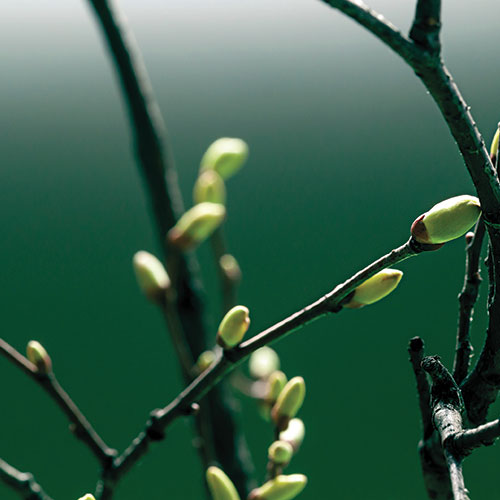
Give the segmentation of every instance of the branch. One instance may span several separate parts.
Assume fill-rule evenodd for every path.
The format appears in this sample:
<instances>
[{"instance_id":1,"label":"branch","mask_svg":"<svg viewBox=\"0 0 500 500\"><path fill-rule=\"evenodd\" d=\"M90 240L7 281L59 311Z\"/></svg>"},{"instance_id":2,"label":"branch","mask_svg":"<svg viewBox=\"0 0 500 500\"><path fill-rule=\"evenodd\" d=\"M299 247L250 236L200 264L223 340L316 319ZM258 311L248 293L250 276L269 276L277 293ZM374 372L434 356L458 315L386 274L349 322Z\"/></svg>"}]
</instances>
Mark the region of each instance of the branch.
<instances>
[{"instance_id":1,"label":"branch","mask_svg":"<svg viewBox=\"0 0 500 500\"><path fill-rule=\"evenodd\" d=\"M466 377L469 370L470 361L473 350L470 340L470 326L472 318L473 309L477 299L479 290L479 286L482 280L480 274L480 258L485 231L484 222L480 218L476 225L474 233L471 239L466 241L466 258L464 284L461 292L458 297L460 305L455 358L453 372L454 379L459 385Z\"/></svg>"},{"instance_id":2,"label":"branch","mask_svg":"<svg viewBox=\"0 0 500 500\"><path fill-rule=\"evenodd\" d=\"M8 485L20 493L25 500L53 500L44 491L40 485L36 481L33 474L19 471L0 458L0 478Z\"/></svg>"},{"instance_id":3,"label":"branch","mask_svg":"<svg viewBox=\"0 0 500 500\"><path fill-rule=\"evenodd\" d=\"M118 457L114 460L112 468L108 470L97 493L99 499L106 499L105 488L109 489L148 451L149 443L162 438L166 427L179 417L189 413L191 405L197 402L210 391L213 387L240 364L253 352L259 348L283 338L287 335L314 320L329 313L338 312L342 309L342 302L353 292L356 287L381 270L416 255L423 250L412 238L406 243L377 260L319 299L296 313L256 335L232 350L219 351L216 361L205 371L201 374L168 405L162 409L152 411L143 431L134 439L129 447Z\"/></svg>"},{"instance_id":4,"label":"branch","mask_svg":"<svg viewBox=\"0 0 500 500\"><path fill-rule=\"evenodd\" d=\"M494 440L500 436L500 419L496 420L472 429L465 430L459 435L455 437L454 443L454 447L462 452L462 453L467 454L473 449L478 447L491 445Z\"/></svg>"},{"instance_id":5,"label":"branch","mask_svg":"<svg viewBox=\"0 0 500 500\"><path fill-rule=\"evenodd\" d=\"M441 26L440 18L441 4L441 0L417 0L414 22L410 31L410 38L430 52L439 53L441 48L439 38Z\"/></svg>"},{"instance_id":6,"label":"branch","mask_svg":"<svg viewBox=\"0 0 500 500\"><path fill-rule=\"evenodd\" d=\"M440 437L448 467L454 500L470 500L465 487L462 469L463 455L456 453L453 445L455 437L462 433L462 418L463 402L460 390L451 375L440 361L438 356L428 356L422 362L422 368L431 375L433 381L432 394L432 400L433 420Z\"/></svg>"},{"instance_id":7,"label":"branch","mask_svg":"<svg viewBox=\"0 0 500 500\"><path fill-rule=\"evenodd\" d=\"M108 465L116 455L117 451L107 446L75 404L61 386L53 373L40 373L35 366L5 341L0 338L0 353L19 367L44 389L47 393L60 408L74 426L74 434L86 444L95 456L104 467Z\"/></svg>"}]
</instances>

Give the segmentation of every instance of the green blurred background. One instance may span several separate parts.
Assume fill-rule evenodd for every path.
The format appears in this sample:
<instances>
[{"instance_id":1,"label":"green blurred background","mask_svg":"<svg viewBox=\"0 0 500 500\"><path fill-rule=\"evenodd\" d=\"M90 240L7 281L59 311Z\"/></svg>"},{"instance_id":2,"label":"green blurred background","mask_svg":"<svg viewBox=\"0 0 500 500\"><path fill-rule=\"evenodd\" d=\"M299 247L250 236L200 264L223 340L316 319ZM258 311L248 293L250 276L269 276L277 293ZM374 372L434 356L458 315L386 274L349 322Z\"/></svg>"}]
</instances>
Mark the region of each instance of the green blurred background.
<instances>
[{"instance_id":1,"label":"green blurred background","mask_svg":"<svg viewBox=\"0 0 500 500\"><path fill-rule=\"evenodd\" d=\"M412 220L442 198L475 192L453 141L433 102L411 71L383 45L351 21L316 0L203 1L199 0L129 0L121 2L138 39L166 120L187 205L202 152L219 136L240 136L251 145L248 165L229 182L227 233L230 247L244 271L239 300L252 310L252 334L304 306L377 257L406 240ZM0 5L0 216L3 242L0 246L2 336L22 352L28 340L37 339L48 348L60 381L108 443L122 451L142 427L150 409L166 404L182 388L177 366L159 314L138 292L131 268L131 256L139 249L158 251L145 198L131 151L128 125L113 72L94 19L84 0L20 0ZM322 319L276 345L288 376L304 375L309 393L301 415L307 426L306 442L288 471L308 474L310 483L301 498L412 500L425 498L416 451L420 427L416 396L406 350L409 337L423 335L430 354L440 354L450 367L453 355L458 293L463 282L463 242L459 241L400 265L405 275L396 293L376 305ZM74 500L94 487L98 469L89 451L68 432L67 421L34 383L4 359L0 361L3 395L0 416L0 456L21 470L32 471L53 498ZM444 55L489 143L498 119L498 19L495 0L455 0L444 5ZM116 500L201 499L203 489L188 422L177 421L168 434L120 484ZM494 483L500 461L500 450L492 447L478 451L466 464L466 479L473 499L491 500L499 498ZM252 402L243 401L244 420L260 475L264 475L266 450L272 436L269 427L259 419ZM205 244L198 253L203 266L212 330L220 321L218 289L209 247ZM374 0L371 4L406 31L414 11L414 1ZM484 286L473 327L473 340L479 350L485 325ZM19 496L0 484L1 500L15 500Z\"/></svg>"}]
</instances>

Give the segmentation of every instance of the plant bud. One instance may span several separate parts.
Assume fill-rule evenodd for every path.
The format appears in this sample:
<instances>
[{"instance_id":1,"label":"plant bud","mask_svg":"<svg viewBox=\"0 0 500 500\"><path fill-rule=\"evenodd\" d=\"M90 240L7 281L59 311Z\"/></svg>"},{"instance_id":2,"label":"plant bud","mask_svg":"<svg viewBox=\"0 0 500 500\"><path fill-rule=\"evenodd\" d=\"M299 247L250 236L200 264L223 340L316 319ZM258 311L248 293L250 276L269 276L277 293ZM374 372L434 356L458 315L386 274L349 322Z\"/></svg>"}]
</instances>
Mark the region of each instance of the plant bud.
<instances>
[{"instance_id":1,"label":"plant bud","mask_svg":"<svg viewBox=\"0 0 500 500\"><path fill-rule=\"evenodd\" d=\"M224 205L216 203L205 202L196 205L183 214L175 226L169 232L167 236L170 243L183 250L188 250L193 248L209 237L222 222L225 218L226 212Z\"/></svg>"},{"instance_id":2,"label":"plant bud","mask_svg":"<svg viewBox=\"0 0 500 500\"><path fill-rule=\"evenodd\" d=\"M249 495L248 500L291 500L294 498L303 490L307 483L307 476L300 474L294 474L290 475L280 475L273 479L267 482L259 488L253 490Z\"/></svg>"},{"instance_id":3,"label":"plant bud","mask_svg":"<svg viewBox=\"0 0 500 500\"><path fill-rule=\"evenodd\" d=\"M284 464L288 464L293 456L294 451L292 445L288 442L279 440L272 443L268 450L268 456L269 460L279 465Z\"/></svg>"},{"instance_id":4,"label":"plant bud","mask_svg":"<svg viewBox=\"0 0 500 500\"><path fill-rule=\"evenodd\" d=\"M194 186L193 193L193 201L198 204L203 202L207 202L225 204L226 198L226 190L223 179L221 177L215 170L206 170L201 172Z\"/></svg>"},{"instance_id":5,"label":"plant bud","mask_svg":"<svg viewBox=\"0 0 500 500\"><path fill-rule=\"evenodd\" d=\"M227 279L228 279L234 282L240 282L242 273L239 266L237 261L233 255L229 254L226 254L221 256L219 263L220 266Z\"/></svg>"},{"instance_id":6,"label":"plant bud","mask_svg":"<svg viewBox=\"0 0 500 500\"><path fill-rule=\"evenodd\" d=\"M168 275L163 265L155 256L148 252L144 251L138 251L133 258L133 267L139 287L149 300L158 301L164 296L171 283Z\"/></svg>"},{"instance_id":7,"label":"plant bud","mask_svg":"<svg viewBox=\"0 0 500 500\"><path fill-rule=\"evenodd\" d=\"M490 148L490 157L494 165L496 161L496 157L498 156L499 147L500 129L500 125L499 123L499 128L497 128L497 130L492 141Z\"/></svg>"},{"instance_id":8,"label":"plant bud","mask_svg":"<svg viewBox=\"0 0 500 500\"><path fill-rule=\"evenodd\" d=\"M95 500L95 497L91 494L87 494L85 495L78 500Z\"/></svg>"},{"instance_id":9,"label":"plant bud","mask_svg":"<svg viewBox=\"0 0 500 500\"><path fill-rule=\"evenodd\" d=\"M365 281L354 290L354 293L349 301L342 307L351 308L359 308L369 304L371 304L383 298L393 291L398 285L403 275L401 271L394 269L384 269Z\"/></svg>"},{"instance_id":10,"label":"plant bud","mask_svg":"<svg viewBox=\"0 0 500 500\"><path fill-rule=\"evenodd\" d=\"M44 347L38 342L34 340L28 342L26 350L28 360L36 366L39 373L47 374L52 372L52 364L51 359Z\"/></svg>"},{"instance_id":11,"label":"plant bud","mask_svg":"<svg viewBox=\"0 0 500 500\"><path fill-rule=\"evenodd\" d=\"M441 244L457 238L465 234L476 222L481 214L480 201L475 197L467 195L462 195L445 200L432 207L429 211L423 214L414 221L411 227L411 234L418 242L426 244Z\"/></svg>"},{"instance_id":12,"label":"plant bud","mask_svg":"<svg viewBox=\"0 0 500 500\"><path fill-rule=\"evenodd\" d=\"M271 416L280 431L285 430L290 419L294 417L302 406L305 396L305 383L303 377L294 377L287 383L279 395L277 400L271 411Z\"/></svg>"},{"instance_id":13,"label":"plant bud","mask_svg":"<svg viewBox=\"0 0 500 500\"><path fill-rule=\"evenodd\" d=\"M250 321L248 308L244 306L235 306L227 312L220 324L217 335L217 343L225 349L231 349L240 343L249 327Z\"/></svg>"},{"instance_id":14,"label":"plant bud","mask_svg":"<svg viewBox=\"0 0 500 500\"><path fill-rule=\"evenodd\" d=\"M258 379L266 379L274 372L280 368L280 361L277 353L270 347L265 346L258 349L250 356L249 363L249 371L251 376Z\"/></svg>"},{"instance_id":15,"label":"plant bud","mask_svg":"<svg viewBox=\"0 0 500 500\"><path fill-rule=\"evenodd\" d=\"M248 146L243 140L236 138L220 138L211 144L203 156L201 162L201 170L214 170L225 180L235 174L241 167L248 157Z\"/></svg>"},{"instance_id":16,"label":"plant bud","mask_svg":"<svg viewBox=\"0 0 500 500\"><path fill-rule=\"evenodd\" d=\"M222 470L214 466L212 466L207 469L206 476L208 486L214 500L240 500L240 497L234 485L227 475Z\"/></svg>"},{"instance_id":17,"label":"plant bud","mask_svg":"<svg viewBox=\"0 0 500 500\"><path fill-rule=\"evenodd\" d=\"M275 371L269 376L268 381L266 395L264 399L270 405L274 405L280 394L287 383L287 378L285 374L280 370Z\"/></svg>"},{"instance_id":18,"label":"plant bud","mask_svg":"<svg viewBox=\"0 0 500 500\"><path fill-rule=\"evenodd\" d=\"M200 354L196 363L196 366L199 372L200 373L204 371L210 367L213 363L215 361L215 357L216 357L214 352L210 350L207 350Z\"/></svg>"},{"instance_id":19,"label":"plant bud","mask_svg":"<svg viewBox=\"0 0 500 500\"><path fill-rule=\"evenodd\" d=\"M289 421L287 428L284 431L280 432L279 437L280 441L284 441L290 443L294 451L297 452L301 445L303 441L305 434L305 427L302 419L294 418Z\"/></svg>"}]
</instances>

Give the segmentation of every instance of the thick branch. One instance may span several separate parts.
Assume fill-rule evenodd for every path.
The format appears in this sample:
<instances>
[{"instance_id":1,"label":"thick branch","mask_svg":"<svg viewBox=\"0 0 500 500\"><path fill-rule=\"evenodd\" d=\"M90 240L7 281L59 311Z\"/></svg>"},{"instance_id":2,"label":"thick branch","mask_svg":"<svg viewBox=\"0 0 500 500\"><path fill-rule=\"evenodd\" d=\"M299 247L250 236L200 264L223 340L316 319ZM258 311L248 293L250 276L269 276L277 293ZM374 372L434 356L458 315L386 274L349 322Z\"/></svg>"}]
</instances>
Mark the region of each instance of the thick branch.
<instances>
[{"instance_id":1,"label":"thick branch","mask_svg":"<svg viewBox=\"0 0 500 500\"><path fill-rule=\"evenodd\" d=\"M414 22L410 31L410 38L430 52L440 53L440 39L439 39L441 24L440 20L441 0L417 0Z\"/></svg>"},{"instance_id":2,"label":"thick branch","mask_svg":"<svg viewBox=\"0 0 500 500\"><path fill-rule=\"evenodd\" d=\"M33 474L19 471L0 458L0 479L17 491L18 491L24 500L53 500L44 491L40 485L36 481Z\"/></svg>"},{"instance_id":3,"label":"thick branch","mask_svg":"<svg viewBox=\"0 0 500 500\"><path fill-rule=\"evenodd\" d=\"M0 338L0 352L11 361L18 366L43 388L60 408L74 426L74 434L85 443L103 466L107 466L116 455L116 451L107 446L69 396L60 385L53 373L46 374L38 372L35 366L5 341Z\"/></svg>"},{"instance_id":4,"label":"thick branch","mask_svg":"<svg viewBox=\"0 0 500 500\"><path fill-rule=\"evenodd\" d=\"M474 306L478 297L479 287L482 280L480 274L480 262L482 246L485 230L483 221L480 218L476 225L473 237L468 241L466 237L466 258L464 284L461 292L458 297L460 306L457 335L456 352L454 364L453 376L458 385L464 380L468 373L470 361L473 349L470 339L470 327Z\"/></svg>"}]
</instances>

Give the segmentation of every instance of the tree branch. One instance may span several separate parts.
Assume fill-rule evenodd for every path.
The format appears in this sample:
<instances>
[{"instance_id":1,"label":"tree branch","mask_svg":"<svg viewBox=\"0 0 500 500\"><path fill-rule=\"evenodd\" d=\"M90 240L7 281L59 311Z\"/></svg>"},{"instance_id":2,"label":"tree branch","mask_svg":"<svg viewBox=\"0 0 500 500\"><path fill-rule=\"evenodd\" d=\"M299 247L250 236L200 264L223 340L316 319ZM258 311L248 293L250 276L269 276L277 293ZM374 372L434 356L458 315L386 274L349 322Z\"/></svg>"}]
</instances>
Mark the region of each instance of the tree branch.
<instances>
[{"instance_id":1,"label":"tree branch","mask_svg":"<svg viewBox=\"0 0 500 500\"><path fill-rule=\"evenodd\" d=\"M8 485L20 493L21 496L26 500L53 500L45 492L40 485L34 478L33 474L19 471L0 458L0 478Z\"/></svg>"},{"instance_id":2,"label":"tree branch","mask_svg":"<svg viewBox=\"0 0 500 500\"><path fill-rule=\"evenodd\" d=\"M441 4L441 0L417 0L416 10L413 24L410 33L410 38L430 52L439 53L441 48L439 38L441 26L440 18Z\"/></svg>"},{"instance_id":3,"label":"tree branch","mask_svg":"<svg viewBox=\"0 0 500 500\"><path fill-rule=\"evenodd\" d=\"M112 449L107 446L75 404L61 386L53 373L40 373L35 366L5 341L0 338L0 353L19 367L44 389L47 393L63 412L74 426L74 434L86 444L95 456L104 467L108 465L117 454L116 450Z\"/></svg>"},{"instance_id":4,"label":"tree branch","mask_svg":"<svg viewBox=\"0 0 500 500\"><path fill-rule=\"evenodd\" d=\"M468 454L473 449L478 447L491 445L494 440L500 436L500 419L499 419L477 427L473 429L469 429L465 430L460 434L455 437L453 445L456 449L465 454Z\"/></svg>"},{"instance_id":5,"label":"tree branch","mask_svg":"<svg viewBox=\"0 0 500 500\"><path fill-rule=\"evenodd\" d=\"M460 305L455 358L453 372L453 376L457 384L460 384L467 376L469 369L470 361L473 349L470 339L470 327L474 306L478 297L479 287L482 280L480 274L480 262L483 239L484 239L485 229L482 219L478 219L473 236L469 241L466 237L466 258L464 284L461 292L458 297Z\"/></svg>"}]
</instances>

